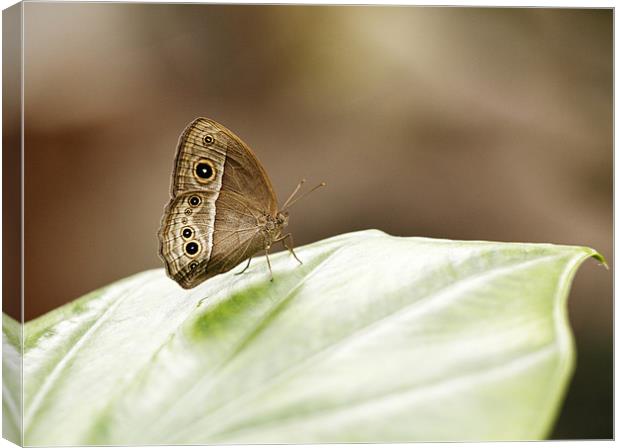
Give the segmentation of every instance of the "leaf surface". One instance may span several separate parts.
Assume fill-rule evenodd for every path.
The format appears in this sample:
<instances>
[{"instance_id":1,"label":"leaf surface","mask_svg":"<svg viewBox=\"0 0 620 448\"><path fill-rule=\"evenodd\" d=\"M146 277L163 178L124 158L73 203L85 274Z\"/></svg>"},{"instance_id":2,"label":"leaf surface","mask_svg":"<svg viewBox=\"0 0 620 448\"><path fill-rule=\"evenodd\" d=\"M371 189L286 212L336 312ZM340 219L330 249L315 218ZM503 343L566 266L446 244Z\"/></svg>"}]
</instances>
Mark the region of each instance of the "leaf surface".
<instances>
[{"instance_id":1,"label":"leaf surface","mask_svg":"<svg viewBox=\"0 0 620 448\"><path fill-rule=\"evenodd\" d=\"M300 266L287 252L271 256L275 281L270 283L265 259L255 259L244 275L222 274L189 291L181 289L159 269L138 274L83 297L25 325L25 442L30 445L378 442L403 441L540 439L549 434L573 368L574 349L565 305L571 282L580 263L597 253L589 248L538 244L471 242L393 237L374 230L337 236L296 250L304 264Z\"/></svg>"}]
</instances>

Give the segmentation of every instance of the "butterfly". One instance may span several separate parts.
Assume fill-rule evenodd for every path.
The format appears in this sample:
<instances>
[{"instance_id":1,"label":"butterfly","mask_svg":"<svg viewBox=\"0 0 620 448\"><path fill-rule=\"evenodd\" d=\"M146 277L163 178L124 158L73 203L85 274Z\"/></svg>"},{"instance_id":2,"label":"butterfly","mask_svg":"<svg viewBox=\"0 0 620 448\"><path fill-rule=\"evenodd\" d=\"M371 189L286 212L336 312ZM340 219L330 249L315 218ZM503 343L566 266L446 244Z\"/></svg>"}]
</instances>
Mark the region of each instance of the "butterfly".
<instances>
[{"instance_id":1,"label":"butterfly","mask_svg":"<svg viewBox=\"0 0 620 448\"><path fill-rule=\"evenodd\" d=\"M207 118L194 119L186 128L180 137L172 175L171 198L164 211L158 236L160 245L159 254L165 265L167 275L184 288L189 289L216 275L230 270L247 259L247 263L241 274L249 267L252 256L261 251L265 253L272 281L273 275L269 258L269 251L274 243L279 242L301 263L293 249L292 234L283 232L288 223L288 208L300 199L325 184L324 182L301 196L295 197L305 180L301 180L280 210L270 179L254 153L241 139L223 125Z\"/></svg>"}]
</instances>

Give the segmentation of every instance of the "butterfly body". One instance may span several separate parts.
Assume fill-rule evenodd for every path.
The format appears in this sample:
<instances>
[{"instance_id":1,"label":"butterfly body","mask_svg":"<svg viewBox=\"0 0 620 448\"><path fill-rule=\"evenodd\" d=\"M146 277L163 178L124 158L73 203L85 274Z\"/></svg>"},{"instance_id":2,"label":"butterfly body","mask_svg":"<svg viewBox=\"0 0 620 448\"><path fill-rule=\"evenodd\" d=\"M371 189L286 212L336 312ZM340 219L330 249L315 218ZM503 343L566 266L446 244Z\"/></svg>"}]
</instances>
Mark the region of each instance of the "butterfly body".
<instances>
[{"instance_id":1,"label":"butterfly body","mask_svg":"<svg viewBox=\"0 0 620 448\"><path fill-rule=\"evenodd\" d=\"M294 255L293 249L286 245L285 240L290 234L282 236L283 230L288 223L288 212L279 210L276 197L267 174L249 147L223 125L206 118L198 118L188 125L179 140L171 189L171 198L165 209L159 233L160 248L159 253L164 262L167 274L184 288L192 288L211 277L229 270L262 250L266 255L274 242L282 241Z\"/></svg>"}]
</instances>

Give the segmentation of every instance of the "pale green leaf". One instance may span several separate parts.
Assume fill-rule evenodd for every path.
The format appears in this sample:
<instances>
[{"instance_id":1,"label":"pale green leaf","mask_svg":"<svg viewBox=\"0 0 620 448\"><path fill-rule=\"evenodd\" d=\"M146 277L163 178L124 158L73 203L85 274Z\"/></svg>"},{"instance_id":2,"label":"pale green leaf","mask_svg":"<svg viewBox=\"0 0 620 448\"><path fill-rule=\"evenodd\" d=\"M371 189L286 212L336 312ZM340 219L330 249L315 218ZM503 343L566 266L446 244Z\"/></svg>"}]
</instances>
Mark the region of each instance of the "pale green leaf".
<instances>
[{"instance_id":1,"label":"pale green leaf","mask_svg":"<svg viewBox=\"0 0 620 448\"><path fill-rule=\"evenodd\" d=\"M35 445L338 442L539 439L549 434L573 368L574 349L567 317L566 301L572 279L580 263L597 252L587 248L554 245L450 241L419 238L396 238L374 230L339 236L298 249L301 266L286 252L271 257L275 280L271 283L264 258L257 258L245 274L225 273L187 292L166 277L162 270L147 271L111 285L26 324L24 362L25 388L25 443Z\"/></svg>"},{"instance_id":2,"label":"pale green leaf","mask_svg":"<svg viewBox=\"0 0 620 448\"><path fill-rule=\"evenodd\" d=\"M22 333L22 325L7 315L3 314L2 319L2 326L3 330L2 341L2 379L3 383L2 400L2 437L16 444L21 445L21 440L22 428L21 424L22 418L22 403L21 399L22 393L22 374L21 370L22 366L22 351L21 347Z\"/></svg>"}]
</instances>

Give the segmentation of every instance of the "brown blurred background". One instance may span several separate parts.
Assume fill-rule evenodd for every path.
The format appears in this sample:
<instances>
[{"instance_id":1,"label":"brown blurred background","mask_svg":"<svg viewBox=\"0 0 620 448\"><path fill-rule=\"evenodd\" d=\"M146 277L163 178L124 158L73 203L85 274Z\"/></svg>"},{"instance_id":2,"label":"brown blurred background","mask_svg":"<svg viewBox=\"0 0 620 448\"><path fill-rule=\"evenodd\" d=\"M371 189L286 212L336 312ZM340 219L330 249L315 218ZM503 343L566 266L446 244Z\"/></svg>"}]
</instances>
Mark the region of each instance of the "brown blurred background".
<instances>
[{"instance_id":1,"label":"brown blurred background","mask_svg":"<svg viewBox=\"0 0 620 448\"><path fill-rule=\"evenodd\" d=\"M31 319L96 288L139 271L159 267L156 234L169 189L169 181L178 135L192 118L203 115L224 123L252 146L267 169L282 200L303 176L311 183L326 179L329 187L294 207L290 227L299 245L353 230L377 228L396 235L459 239L562 243L591 246L601 251L612 265L612 10L578 10L385 7L251 6L25 3L25 213L26 319ZM578 273L570 296L570 312L578 348L577 370L553 437L558 438L612 438L612 274L589 261Z\"/></svg>"}]
</instances>

